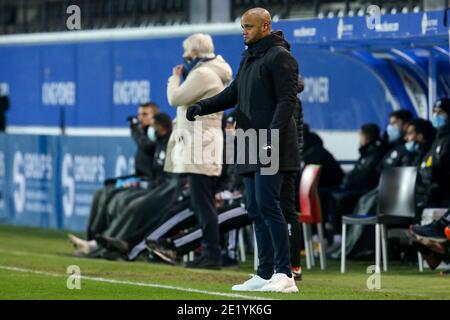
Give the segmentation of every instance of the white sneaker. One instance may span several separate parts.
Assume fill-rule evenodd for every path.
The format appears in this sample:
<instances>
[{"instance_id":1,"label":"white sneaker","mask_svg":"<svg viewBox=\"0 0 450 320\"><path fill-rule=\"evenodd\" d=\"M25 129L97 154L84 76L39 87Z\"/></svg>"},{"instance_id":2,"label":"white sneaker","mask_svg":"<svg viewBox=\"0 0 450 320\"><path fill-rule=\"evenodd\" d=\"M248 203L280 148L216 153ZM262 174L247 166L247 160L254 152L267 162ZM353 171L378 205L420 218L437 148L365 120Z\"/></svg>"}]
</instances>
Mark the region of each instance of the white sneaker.
<instances>
[{"instance_id":1,"label":"white sneaker","mask_svg":"<svg viewBox=\"0 0 450 320\"><path fill-rule=\"evenodd\" d=\"M290 293L295 293L299 291L296 285L295 281L293 277L289 278L286 274L282 273L275 273L271 278L266 285L263 286L259 291L275 292Z\"/></svg>"},{"instance_id":2,"label":"white sneaker","mask_svg":"<svg viewBox=\"0 0 450 320\"><path fill-rule=\"evenodd\" d=\"M232 287L232 291L260 291L260 290L264 285L268 284L270 280L266 280L262 278L255 274L252 278L246 281L242 284L235 285Z\"/></svg>"}]
</instances>

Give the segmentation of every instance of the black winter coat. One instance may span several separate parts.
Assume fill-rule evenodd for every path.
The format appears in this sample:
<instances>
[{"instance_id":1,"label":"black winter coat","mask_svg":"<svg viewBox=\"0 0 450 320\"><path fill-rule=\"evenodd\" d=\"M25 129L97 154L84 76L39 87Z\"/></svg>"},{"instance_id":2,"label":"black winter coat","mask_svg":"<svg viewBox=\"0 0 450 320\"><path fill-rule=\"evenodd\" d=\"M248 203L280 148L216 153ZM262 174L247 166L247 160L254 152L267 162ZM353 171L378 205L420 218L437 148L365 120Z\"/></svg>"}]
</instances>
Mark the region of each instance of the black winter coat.
<instances>
[{"instance_id":1,"label":"black winter coat","mask_svg":"<svg viewBox=\"0 0 450 320\"><path fill-rule=\"evenodd\" d=\"M281 31L277 31L249 46L244 52L236 78L229 86L216 96L202 100L198 103L202 109L200 115L206 115L224 110L236 106L236 127L244 130L253 129L279 129L279 146L272 140L271 147L279 149L279 171L296 171L300 169L300 162L296 122L294 118L294 109L299 108L298 91L298 64L290 51L290 46L285 39ZM236 170L238 174L245 174L257 171L261 168L260 160L257 155L258 163L253 165L247 161L243 164L238 164ZM248 161L248 145L246 145L247 155ZM256 149L263 147L262 143Z\"/></svg>"},{"instance_id":2,"label":"black winter coat","mask_svg":"<svg viewBox=\"0 0 450 320\"><path fill-rule=\"evenodd\" d=\"M344 178L343 184L346 189L353 190L357 190L363 192L368 191L374 188L378 185L379 176L379 172L378 168L381 160L385 153L385 148L380 140L377 140L359 148L360 156L354 168Z\"/></svg>"},{"instance_id":3,"label":"black winter coat","mask_svg":"<svg viewBox=\"0 0 450 320\"><path fill-rule=\"evenodd\" d=\"M314 132L311 132L304 136L303 155L303 161L305 165L310 164L316 164L321 165L321 173L319 181L319 188L330 188L339 186L342 182L344 175L344 173L340 165L330 152L324 148L322 139Z\"/></svg>"},{"instance_id":4,"label":"black winter coat","mask_svg":"<svg viewBox=\"0 0 450 320\"><path fill-rule=\"evenodd\" d=\"M169 173L164 171L164 166L167 155L167 146L170 136L171 132L168 132L165 136L157 138L154 153L152 166L151 171L152 169L152 180L157 183L160 183L170 175Z\"/></svg>"},{"instance_id":5,"label":"black winter coat","mask_svg":"<svg viewBox=\"0 0 450 320\"><path fill-rule=\"evenodd\" d=\"M156 146L156 142L152 141L148 138L147 133L148 127L143 128L139 125L132 125L130 128L132 137L137 146L137 150L135 154L135 174L138 176L144 176L148 178L152 179L153 177L152 169Z\"/></svg>"},{"instance_id":6,"label":"black winter coat","mask_svg":"<svg viewBox=\"0 0 450 320\"><path fill-rule=\"evenodd\" d=\"M394 167L411 166L417 165L415 164L417 154L414 152L408 152L405 146L405 142L402 138L392 147L384 157L382 161L380 171L386 168Z\"/></svg>"},{"instance_id":7,"label":"black winter coat","mask_svg":"<svg viewBox=\"0 0 450 320\"><path fill-rule=\"evenodd\" d=\"M419 205L445 207L450 205L450 124L438 129L437 136L428 153L424 156L420 165L419 164L418 184L417 188L418 196L420 202Z\"/></svg>"}]
</instances>

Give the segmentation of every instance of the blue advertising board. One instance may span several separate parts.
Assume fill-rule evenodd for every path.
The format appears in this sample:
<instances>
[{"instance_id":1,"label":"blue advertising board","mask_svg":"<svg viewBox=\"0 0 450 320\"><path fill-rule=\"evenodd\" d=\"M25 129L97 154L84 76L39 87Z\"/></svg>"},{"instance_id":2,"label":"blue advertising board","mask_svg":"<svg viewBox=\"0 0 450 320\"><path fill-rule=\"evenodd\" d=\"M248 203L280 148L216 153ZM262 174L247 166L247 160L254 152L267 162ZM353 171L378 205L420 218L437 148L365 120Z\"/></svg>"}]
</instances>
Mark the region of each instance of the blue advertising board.
<instances>
[{"instance_id":1,"label":"blue advertising board","mask_svg":"<svg viewBox=\"0 0 450 320\"><path fill-rule=\"evenodd\" d=\"M306 118L317 130L357 130L362 123L370 121L384 126L389 112L402 106L424 117L428 101L428 57L435 59L437 67L437 96L450 95L450 70L448 58L448 28L443 25L444 11L435 12L382 15L379 21L368 21L366 17L353 17L292 20L280 21L274 24L274 29L281 29L292 46L292 50L300 65L300 71L306 82L306 89L302 96L306 112ZM9 92L11 103L8 120L10 126L63 126L77 128L122 128L126 126L125 117L135 113L136 105L151 100L160 104L163 111L175 117L175 109L168 105L166 94L167 80L175 65L182 63L182 43L186 35L170 35L113 40L107 37L80 42L75 36L72 41L59 41L55 35L55 41L45 42L9 41L7 36L0 43L0 90L3 86ZM233 32L212 34L216 53L222 55L236 74L244 45L237 25ZM204 32L209 32L206 25Z\"/></svg>"},{"instance_id":2,"label":"blue advertising board","mask_svg":"<svg viewBox=\"0 0 450 320\"><path fill-rule=\"evenodd\" d=\"M103 186L104 179L127 175L134 173L134 155L136 148L131 138L95 137L76 137L29 135L9 135L1 134L0 139L0 221L24 225L54 228L62 228L76 230L85 230L94 192Z\"/></svg>"}]
</instances>

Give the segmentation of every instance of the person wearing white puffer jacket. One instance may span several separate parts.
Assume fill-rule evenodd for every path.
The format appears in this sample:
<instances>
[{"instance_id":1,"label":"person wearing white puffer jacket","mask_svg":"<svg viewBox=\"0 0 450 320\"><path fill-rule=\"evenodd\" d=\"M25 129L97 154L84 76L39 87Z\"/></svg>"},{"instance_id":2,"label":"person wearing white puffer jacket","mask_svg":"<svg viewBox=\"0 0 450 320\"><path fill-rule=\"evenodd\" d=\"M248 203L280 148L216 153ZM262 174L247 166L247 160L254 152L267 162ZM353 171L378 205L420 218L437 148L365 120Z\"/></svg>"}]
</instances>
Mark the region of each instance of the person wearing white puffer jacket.
<instances>
[{"instance_id":1,"label":"person wearing white puffer jacket","mask_svg":"<svg viewBox=\"0 0 450 320\"><path fill-rule=\"evenodd\" d=\"M167 96L170 105L177 108L173 131L168 144L166 160L164 170L168 172L188 175L191 191L191 204L199 220L204 236L202 244L202 256L187 264L186 267L216 269L221 269L221 259L217 213L214 201L216 178L221 175L222 165L223 144L222 121L223 111L209 115L200 117L196 123L186 120L187 107L198 101L215 95L221 92L230 81L232 76L232 70L228 63L219 55L214 55L214 46L211 36L204 34L194 34L186 39L183 43L184 52L183 57L185 63L174 67L172 76L168 79Z\"/></svg>"}]
</instances>

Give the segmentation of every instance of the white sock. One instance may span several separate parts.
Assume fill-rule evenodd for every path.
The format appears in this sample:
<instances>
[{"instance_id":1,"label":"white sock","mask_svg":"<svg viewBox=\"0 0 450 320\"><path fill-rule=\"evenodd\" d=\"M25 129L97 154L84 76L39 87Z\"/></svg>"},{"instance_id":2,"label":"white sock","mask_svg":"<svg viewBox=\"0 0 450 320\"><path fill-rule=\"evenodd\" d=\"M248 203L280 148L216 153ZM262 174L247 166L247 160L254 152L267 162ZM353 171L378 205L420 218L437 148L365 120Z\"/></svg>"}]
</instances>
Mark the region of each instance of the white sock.
<instances>
[{"instance_id":1,"label":"white sock","mask_svg":"<svg viewBox=\"0 0 450 320\"><path fill-rule=\"evenodd\" d=\"M96 240L90 240L92 241L88 241L88 245L91 252L97 249L98 248L98 244Z\"/></svg>"},{"instance_id":2,"label":"white sock","mask_svg":"<svg viewBox=\"0 0 450 320\"><path fill-rule=\"evenodd\" d=\"M336 244L340 244L342 242L342 238L341 235L334 235L333 238L333 243Z\"/></svg>"}]
</instances>

